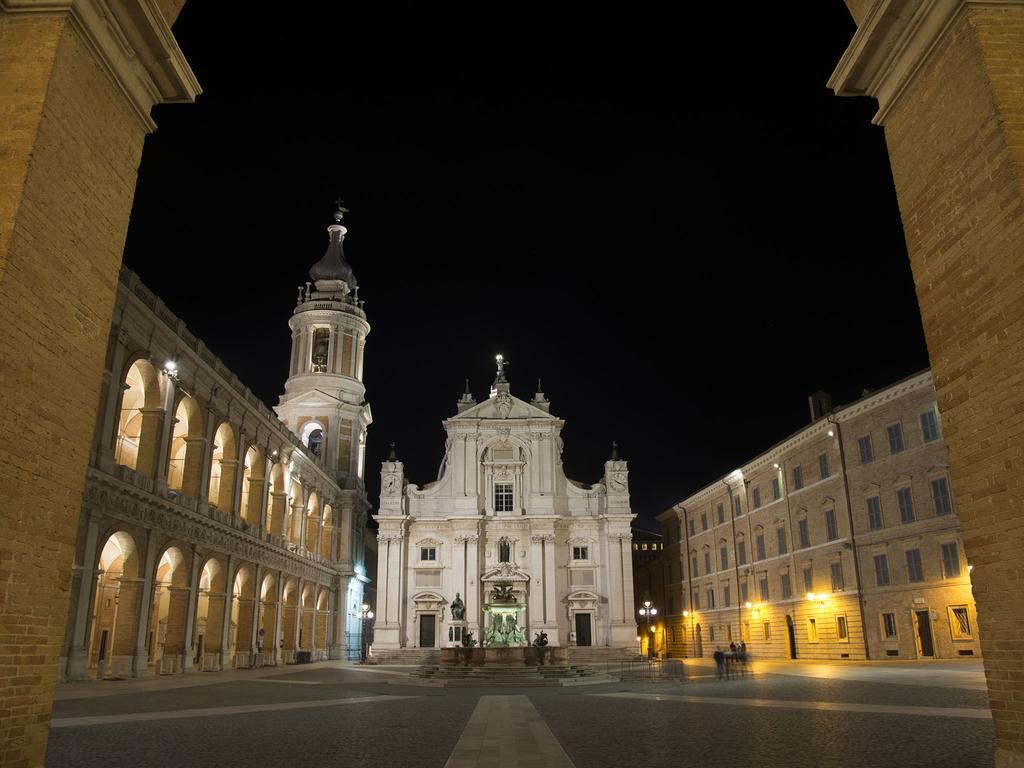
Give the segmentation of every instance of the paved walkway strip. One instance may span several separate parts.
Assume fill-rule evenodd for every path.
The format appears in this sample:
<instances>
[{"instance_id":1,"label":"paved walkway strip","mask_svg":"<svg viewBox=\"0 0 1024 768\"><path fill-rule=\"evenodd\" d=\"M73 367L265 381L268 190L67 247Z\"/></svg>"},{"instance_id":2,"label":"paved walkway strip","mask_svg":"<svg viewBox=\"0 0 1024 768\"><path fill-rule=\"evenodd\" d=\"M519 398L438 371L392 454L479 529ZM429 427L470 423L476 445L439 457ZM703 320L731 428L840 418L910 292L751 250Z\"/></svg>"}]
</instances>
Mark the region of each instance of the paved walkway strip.
<instances>
[{"instance_id":1,"label":"paved walkway strip","mask_svg":"<svg viewBox=\"0 0 1024 768\"><path fill-rule=\"evenodd\" d=\"M50 728L60 728L104 725L125 723L241 714L305 708L315 708L342 705L370 703L412 698L418 698L414 696L400 696L377 695L323 700L315 700L270 704L215 707L136 713L126 713L113 715L61 718L51 720Z\"/></svg>"},{"instance_id":2,"label":"paved walkway strip","mask_svg":"<svg viewBox=\"0 0 1024 768\"><path fill-rule=\"evenodd\" d=\"M480 699L444 768L574 768L573 764L526 695L501 696L484 694Z\"/></svg>"},{"instance_id":3,"label":"paved walkway strip","mask_svg":"<svg viewBox=\"0 0 1024 768\"><path fill-rule=\"evenodd\" d=\"M681 695L623 692L615 693L596 693L588 695L616 698L626 698L701 704L718 704L759 707L801 709L825 711L840 711L905 715L978 719L992 719L991 711L986 708L959 708L914 706L790 700L771 700L751 698L707 697Z\"/></svg>"}]
</instances>

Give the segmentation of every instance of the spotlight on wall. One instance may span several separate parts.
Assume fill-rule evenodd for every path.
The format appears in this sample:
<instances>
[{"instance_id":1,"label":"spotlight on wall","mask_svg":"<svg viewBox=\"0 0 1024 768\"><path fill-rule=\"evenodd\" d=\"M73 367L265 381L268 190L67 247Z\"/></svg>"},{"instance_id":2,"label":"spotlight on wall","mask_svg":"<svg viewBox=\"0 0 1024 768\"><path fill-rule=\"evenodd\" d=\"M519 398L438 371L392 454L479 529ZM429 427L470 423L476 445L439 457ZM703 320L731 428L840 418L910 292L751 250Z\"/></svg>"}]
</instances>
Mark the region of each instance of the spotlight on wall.
<instances>
[{"instance_id":1,"label":"spotlight on wall","mask_svg":"<svg viewBox=\"0 0 1024 768\"><path fill-rule=\"evenodd\" d=\"M829 429L826 434L830 437L834 437L834 430Z\"/></svg>"},{"instance_id":2,"label":"spotlight on wall","mask_svg":"<svg viewBox=\"0 0 1024 768\"><path fill-rule=\"evenodd\" d=\"M748 601L748 602L745 603L745 608L749 610L753 607L752 603Z\"/></svg>"}]
</instances>

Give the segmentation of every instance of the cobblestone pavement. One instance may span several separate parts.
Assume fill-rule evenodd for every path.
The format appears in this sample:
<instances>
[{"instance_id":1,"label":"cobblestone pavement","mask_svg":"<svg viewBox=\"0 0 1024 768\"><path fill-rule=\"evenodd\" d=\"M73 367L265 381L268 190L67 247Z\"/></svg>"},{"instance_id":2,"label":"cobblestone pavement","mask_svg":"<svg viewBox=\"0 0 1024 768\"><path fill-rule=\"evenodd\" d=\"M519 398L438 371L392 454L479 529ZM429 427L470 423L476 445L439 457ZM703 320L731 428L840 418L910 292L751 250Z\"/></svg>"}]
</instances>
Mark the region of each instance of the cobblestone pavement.
<instances>
[{"instance_id":1,"label":"cobblestone pavement","mask_svg":"<svg viewBox=\"0 0 1024 768\"><path fill-rule=\"evenodd\" d=\"M753 677L717 682L707 666L688 667L689 681L653 684L621 683L546 689L441 689L393 684L409 670L378 668L368 670L330 663L259 672L195 675L184 678L77 684L58 687L47 764L50 768L133 766L184 768L192 766L372 766L376 768L562 767L595 768L633 764L654 768L690 763L705 766L850 766L854 768L967 766L992 767L994 741L985 692L977 690L975 675L981 666L820 665L774 670L765 665Z\"/></svg>"}]
</instances>

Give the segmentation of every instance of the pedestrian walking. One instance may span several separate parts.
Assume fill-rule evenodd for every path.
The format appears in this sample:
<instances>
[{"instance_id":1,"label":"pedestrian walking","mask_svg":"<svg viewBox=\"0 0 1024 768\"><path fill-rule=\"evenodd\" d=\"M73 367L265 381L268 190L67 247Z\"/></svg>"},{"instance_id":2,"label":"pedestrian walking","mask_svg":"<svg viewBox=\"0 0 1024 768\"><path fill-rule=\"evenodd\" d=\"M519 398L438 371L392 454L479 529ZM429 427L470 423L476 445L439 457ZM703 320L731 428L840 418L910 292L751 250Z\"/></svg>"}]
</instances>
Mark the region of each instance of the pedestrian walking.
<instances>
[{"instance_id":1,"label":"pedestrian walking","mask_svg":"<svg viewBox=\"0 0 1024 768\"><path fill-rule=\"evenodd\" d=\"M713 657L716 665L717 679L721 680L725 675L725 655L721 648L722 647L717 647L713 654Z\"/></svg>"}]
</instances>

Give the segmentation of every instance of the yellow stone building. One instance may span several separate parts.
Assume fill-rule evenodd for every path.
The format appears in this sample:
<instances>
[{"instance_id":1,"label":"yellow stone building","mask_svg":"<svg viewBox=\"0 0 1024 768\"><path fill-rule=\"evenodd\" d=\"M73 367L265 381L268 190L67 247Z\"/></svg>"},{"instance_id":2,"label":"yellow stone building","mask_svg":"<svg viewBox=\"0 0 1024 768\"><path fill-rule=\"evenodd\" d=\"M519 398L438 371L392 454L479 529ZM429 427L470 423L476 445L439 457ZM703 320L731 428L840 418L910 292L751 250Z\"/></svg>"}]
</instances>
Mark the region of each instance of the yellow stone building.
<instances>
[{"instance_id":1,"label":"yellow stone building","mask_svg":"<svg viewBox=\"0 0 1024 768\"><path fill-rule=\"evenodd\" d=\"M79 521L66 634L60 667L62 679L78 680L224 670L329 658L358 658L364 585L369 581L364 564L368 503L363 483L363 451L370 414L362 381L362 354L369 325L355 292L355 279L340 247L345 233L339 212L330 228L327 254L310 270L317 288L302 288L292 316L293 346L289 375L277 414L268 408L127 268L120 272L101 397Z\"/></svg>"},{"instance_id":2,"label":"yellow stone building","mask_svg":"<svg viewBox=\"0 0 1024 768\"><path fill-rule=\"evenodd\" d=\"M975 604L948 472L948 452L942 437L931 374L926 371L835 410L823 392L811 397L813 423L722 478L692 494L659 515L665 547L661 563L665 646L673 655L703 656L742 640L755 658L798 659L887 659L954 658L980 655Z\"/></svg>"}]
</instances>

